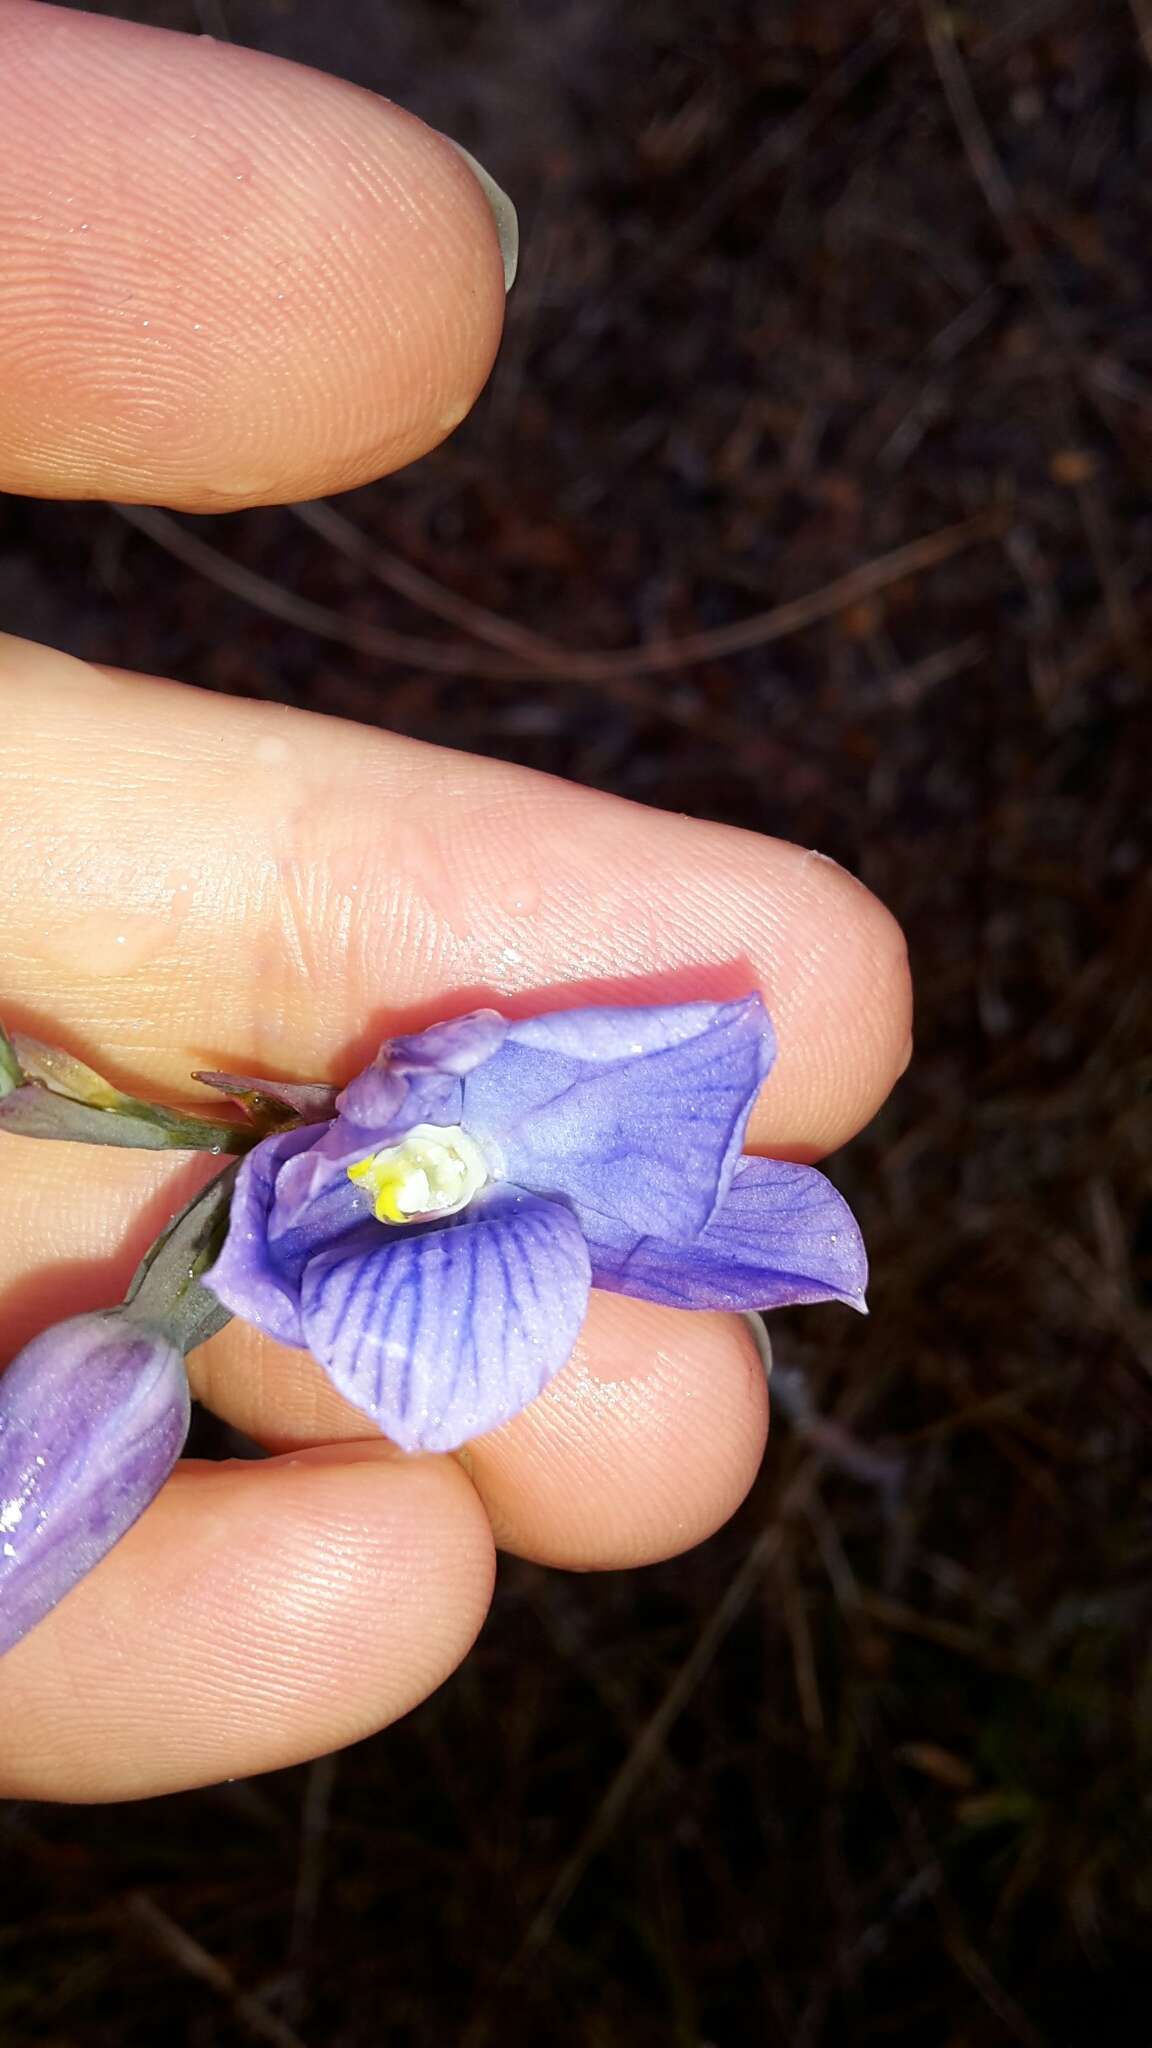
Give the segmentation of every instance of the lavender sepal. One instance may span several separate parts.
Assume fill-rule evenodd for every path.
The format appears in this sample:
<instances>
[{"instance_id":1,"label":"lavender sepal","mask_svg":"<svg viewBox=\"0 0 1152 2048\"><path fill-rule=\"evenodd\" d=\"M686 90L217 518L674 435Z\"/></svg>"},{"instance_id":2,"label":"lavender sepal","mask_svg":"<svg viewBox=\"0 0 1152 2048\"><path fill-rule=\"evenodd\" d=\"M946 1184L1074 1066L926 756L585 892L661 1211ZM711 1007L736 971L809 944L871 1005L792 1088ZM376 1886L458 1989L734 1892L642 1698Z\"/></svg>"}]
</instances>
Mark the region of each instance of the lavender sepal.
<instances>
[{"instance_id":1,"label":"lavender sepal","mask_svg":"<svg viewBox=\"0 0 1152 2048\"><path fill-rule=\"evenodd\" d=\"M311 1123L329 1119L334 1115L337 1088L325 1083L275 1081L223 1072L198 1070L193 1073L193 1079L223 1094L240 1105L248 1116L266 1123Z\"/></svg>"}]
</instances>

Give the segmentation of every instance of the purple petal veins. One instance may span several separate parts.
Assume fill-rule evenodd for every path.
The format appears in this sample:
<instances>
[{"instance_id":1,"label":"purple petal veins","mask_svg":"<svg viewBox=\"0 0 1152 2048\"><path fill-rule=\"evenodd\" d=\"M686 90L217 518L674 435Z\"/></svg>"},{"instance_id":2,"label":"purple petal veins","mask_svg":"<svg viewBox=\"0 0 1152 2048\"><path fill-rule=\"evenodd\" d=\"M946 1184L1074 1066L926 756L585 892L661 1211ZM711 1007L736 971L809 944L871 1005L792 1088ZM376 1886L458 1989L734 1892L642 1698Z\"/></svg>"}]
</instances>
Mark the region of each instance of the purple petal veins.
<instances>
[{"instance_id":1,"label":"purple petal veins","mask_svg":"<svg viewBox=\"0 0 1152 2048\"><path fill-rule=\"evenodd\" d=\"M312 1259L302 1281L302 1318L307 1343L341 1393L374 1417L389 1436L406 1449L446 1450L505 1421L528 1404L568 1359L584 1317L590 1284L588 1250L578 1224L568 1209L503 1187L484 1197L448 1227L409 1231L390 1242L376 1229L359 1233Z\"/></svg>"},{"instance_id":2,"label":"purple petal veins","mask_svg":"<svg viewBox=\"0 0 1152 2048\"><path fill-rule=\"evenodd\" d=\"M315 1126L305 1126L271 1137L255 1147L242 1162L233 1195L227 1238L211 1273L210 1287L227 1308L286 1344L299 1346L304 1343L297 1296L273 1257L268 1232L270 1213L276 1197L278 1175L286 1163L315 1144Z\"/></svg>"},{"instance_id":3,"label":"purple petal veins","mask_svg":"<svg viewBox=\"0 0 1152 2048\"><path fill-rule=\"evenodd\" d=\"M394 1041L338 1096L332 1120L268 1138L241 1166L227 1242L205 1283L228 1308L283 1340L310 1348L339 1390L406 1448L445 1450L509 1418L534 1398L572 1352L590 1284L680 1306L744 1308L837 1299L862 1308L867 1266L858 1229L840 1195L812 1168L741 1158L747 1119L776 1052L772 1027L758 995L732 1002L573 1010L512 1022L485 1010ZM451 1210L452 1166L463 1156L473 1175Z\"/></svg>"},{"instance_id":4,"label":"purple petal veins","mask_svg":"<svg viewBox=\"0 0 1152 2048\"><path fill-rule=\"evenodd\" d=\"M692 1245L672 1244L658 1236L587 1230L595 1286L680 1307L746 1310L836 1300L863 1311L868 1267L860 1234L847 1204L828 1180L812 1167L747 1157L737 1165L729 1193L714 1218Z\"/></svg>"},{"instance_id":5,"label":"purple petal veins","mask_svg":"<svg viewBox=\"0 0 1152 2048\"><path fill-rule=\"evenodd\" d=\"M571 1012L511 1026L503 1049L465 1082L463 1122L498 1146L508 1178L634 1228L689 1242L702 1229L725 1190L741 1151L748 1115L775 1053L771 1028L758 996L733 1003L680 1005L654 1012L618 1010ZM583 1040L590 1050L581 1056L574 1050Z\"/></svg>"},{"instance_id":6,"label":"purple petal veins","mask_svg":"<svg viewBox=\"0 0 1152 2048\"><path fill-rule=\"evenodd\" d=\"M405 1072L429 1067L461 1078L492 1057L510 1031L507 1020L497 1011L486 1008L433 1026L420 1033L393 1039L386 1049L390 1064Z\"/></svg>"},{"instance_id":7,"label":"purple petal veins","mask_svg":"<svg viewBox=\"0 0 1152 2048\"><path fill-rule=\"evenodd\" d=\"M181 1353L162 1334L115 1312L82 1315L48 1330L23 1349L0 1377L0 1652L15 1644L106 1554L151 1502L177 1459L189 1426L189 1393Z\"/></svg>"}]
</instances>

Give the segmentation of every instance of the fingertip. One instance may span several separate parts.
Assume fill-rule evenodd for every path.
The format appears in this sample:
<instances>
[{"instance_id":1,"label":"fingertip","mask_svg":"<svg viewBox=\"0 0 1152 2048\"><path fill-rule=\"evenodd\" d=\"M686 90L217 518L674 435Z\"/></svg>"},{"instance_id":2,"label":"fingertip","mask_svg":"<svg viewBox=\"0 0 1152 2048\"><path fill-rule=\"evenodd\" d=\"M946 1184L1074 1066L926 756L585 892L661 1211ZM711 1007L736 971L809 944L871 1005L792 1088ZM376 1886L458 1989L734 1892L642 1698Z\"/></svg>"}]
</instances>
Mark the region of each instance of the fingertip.
<instances>
[{"instance_id":1,"label":"fingertip","mask_svg":"<svg viewBox=\"0 0 1152 2048\"><path fill-rule=\"evenodd\" d=\"M523 1415L467 1447L466 1468L487 1510L499 1548L547 1565L579 1570L618 1569L659 1561L688 1550L715 1532L740 1506L758 1471L768 1430L767 1382L755 1343L737 1318L711 1313L683 1314L638 1301L594 1294L585 1332L568 1366Z\"/></svg>"},{"instance_id":2,"label":"fingertip","mask_svg":"<svg viewBox=\"0 0 1152 2048\"><path fill-rule=\"evenodd\" d=\"M894 915L867 885L827 855L769 840L759 849L749 848L750 864L770 866L773 888L772 917L784 930L771 954L763 991L776 1028L779 1053L749 1126L749 1143L780 1157L816 1160L848 1141L876 1114L910 1061L912 1040L912 985L906 936Z\"/></svg>"},{"instance_id":3,"label":"fingertip","mask_svg":"<svg viewBox=\"0 0 1152 2048\"><path fill-rule=\"evenodd\" d=\"M494 1563L487 1518L466 1477L449 1459L405 1459L385 1444L348 1443L253 1464L183 1465L134 1530L0 1665L0 1699L6 1732L0 1779L8 1796L84 1801L135 1798L291 1764L359 1739L407 1712L448 1677L474 1641L490 1600Z\"/></svg>"},{"instance_id":4,"label":"fingertip","mask_svg":"<svg viewBox=\"0 0 1152 2048\"><path fill-rule=\"evenodd\" d=\"M42 495L111 498L207 512L305 498L358 484L411 461L441 440L467 413L490 369L503 322L504 258L490 200L460 151L410 114L346 82L240 47L62 9L16 5L0 12L0 269L0 486Z\"/></svg>"}]
</instances>

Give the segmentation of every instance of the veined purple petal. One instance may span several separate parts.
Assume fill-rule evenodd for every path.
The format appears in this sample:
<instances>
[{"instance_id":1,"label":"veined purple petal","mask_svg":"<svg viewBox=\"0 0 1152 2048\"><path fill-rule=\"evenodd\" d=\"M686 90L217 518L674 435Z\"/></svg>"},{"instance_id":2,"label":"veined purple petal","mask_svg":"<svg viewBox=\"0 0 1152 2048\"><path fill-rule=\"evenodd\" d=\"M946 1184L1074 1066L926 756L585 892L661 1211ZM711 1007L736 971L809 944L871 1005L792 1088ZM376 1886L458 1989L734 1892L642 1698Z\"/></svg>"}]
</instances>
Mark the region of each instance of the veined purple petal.
<instances>
[{"instance_id":1,"label":"veined purple petal","mask_svg":"<svg viewBox=\"0 0 1152 2048\"><path fill-rule=\"evenodd\" d=\"M574 1216L557 1204L505 1187L491 1191L447 1225L392 1234L373 1226L315 1256L304 1272L301 1295L304 1338L336 1387L405 1450L449 1450L509 1419L527 1405L566 1362L584 1318L589 1288L588 1250Z\"/></svg>"},{"instance_id":2,"label":"veined purple petal","mask_svg":"<svg viewBox=\"0 0 1152 2048\"><path fill-rule=\"evenodd\" d=\"M388 1127L402 1108L408 1090L404 1075L391 1067L384 1056L380 1056L352 1080L336 1097L337 1112L347 1122L367 1129Z\"/></svg>"},{"instance_id":3,"label":"veined purple petal","mask_svg":"<svg viewBox=\"0 0 1152 2048\"><path fill-rule=\"evenodd\" d=\"M268 1232L269 1254L277 1272L296 1301L304 1268L320 1248L339 1242L374 1219L372 1195L365 1187L354 1185L343 1170L311 1201L297 1207L282 1199L283 1186L297 1163L290 1160L281 1171Z\"/></svg>"},{"instance_id":4,"label":"veined purple petal","mask_svg":"<svg viewBox=\"0 0 1152 2048\"><path fill-rule=\"evenodd\" d=\"M368 1069L340 1095L341 1112L316 1146L316 1159L345 1170L347 1165L379 1148L395 1142L417 1124L459 1125L462 1113L462 1083L456 1076L432 1070L382 1076L386 1085L378 1090L374 1084L380 1070Z\"/></svg>"},{"instance_id":5,"label":"veined purple petal","mask_svg":"<svg viewBox=\"0 0 1152 2048\"><path fill-rule=\"evenodd\" d=\"M488 1060L500 1047L508 1031L507 1020L495 1009L482 1009L432 1026L420 1033L392 1039L383 1050L390 1062L402 1069L433 1067L445 1073L463 1077Z\"/></svg>"},{"instance_id":6,"label":"veined purple petal","mask_svg":"<svg viewBox=\"0 0 1152 2048\"><path fill-rule=\"evenodd\" d=\"M323 1203L338 1210L349 1201L352 1189L343 1159L326 1155L324 1148L332 1134L330 1130L312 1142L310 1147L285 1160L276 1173L275 1193L268 1219L268 1233L273 1240L295 1230L302 1222L308 1212ZM367 1156L377 1148L375 1139L361 1132L358 1143L345 1144L348 1162ZM333 1131L341 1127L338 1119L332 1127ZM349 1127L343 1126L346 1140Z\"/></svg>"},{"instance_id":7,"label":"veined purple petal","mask_svg":"<svg viewBox=\"0 0 1152 2048\"><path fill-rule=\"evenodd\" d=\"M591 1011L561 1013L512 1026L501 1050L464 1081L463 1125L482 1145L499 1151L508 1181L571 1202L591 1231L600 1216L613 1226L684 1242L699 1235L726 1191L741 1150L747 1118L774 1055L773 1033L759 996L732 1003L684 1005L661 1011ZM574 1050L583 1042L591 1049L586 1056Z\"/></svg>"},{"instance_id":8,"label":"veined purple petal","mask_svg":"<svg viewBox=\"0 0 1152 2048\"><path fill-rule=\"evenodd\" d=\"M459 1124L462 1100L460 1079L490 1058L503 1041L507 1028L506 1020L495 1010L482 1010L433 1026L423 1032L387 1041L374 1062L350 1082L337 1099L338 1121L321 1148L325 1155L344 1163L358 1155L355 1146L381 1145L419 1123Z\"/></svg>"},{"instance_id":9,"label":"veined purple petal","mask_svg":"<svg viewBox=\"0 0 1152 2048\"><path fill-rule=\"evenodd\" d=\"M118 1541L154 1497L176 1461L187 1433L190 1403L181 1352L159 1332L114 1311L78 1316L43 1333L20 1352L0 1378L0 1652L8 1649L33 1627Z\"/></svg>"},{"instance_id":10,"label":"veined purple petal","mask_svg":"<svg viewBox=\"0 0 1152 2048\"><path fill-rule=\"evenodd\" d=\"M770 1068L775 1051L770 1022L758 996L752 995L731 1003L696 1001L673 1005L596 1007L557 1011L514 1021L506 1029L510 1042L584 1061L615 1062L661 1052L699 1037L734 1010L752 1006L759 1013L758 1028L768 1041L767 1061Z\"/></svg>"},{"instance_id":11,"label":"veined purple petal","mask_svg":"<svg viewBox=\"0 0 1152 2048\"><path fill-rule=\"evenodd\" d=\"M750 1310L835 1300L864 1311L867 1259L859 1229L847 1204L827 1179L812 1167L747 1157L737 1166L727 1198L695 1244L672 1243L652 1235L629 1235L594 1222L587 1223L594 1286L678 1307Z\"/></svg>"},{"instance_id":12,"label":"veined purple petal","mask_svg":"<svg viewBox=\"0 0 1152 2048\"><path fill-rule=\"evenodd\" d=\"M263 1140L243 1159L234 1191L226 1240L214 1265L202 1276L203 1284L232 1312L286 1344L304 1345L295 1293L274 1263L269 1242L269 1223L280 1173L288 1162L316 1144L316 1126L301 1126Z\"/></svg>"}]
</instances>

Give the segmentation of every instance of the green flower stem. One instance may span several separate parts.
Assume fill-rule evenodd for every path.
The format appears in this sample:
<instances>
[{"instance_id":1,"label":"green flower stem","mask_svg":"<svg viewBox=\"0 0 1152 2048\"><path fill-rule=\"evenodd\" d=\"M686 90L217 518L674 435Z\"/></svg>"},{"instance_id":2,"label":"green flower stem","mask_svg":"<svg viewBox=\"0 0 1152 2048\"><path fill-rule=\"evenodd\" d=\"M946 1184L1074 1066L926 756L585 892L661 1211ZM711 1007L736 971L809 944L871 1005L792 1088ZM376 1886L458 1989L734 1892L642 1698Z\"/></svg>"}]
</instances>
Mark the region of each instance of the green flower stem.
<instances>
[{"instance_id":1,"label":"green flower stem","mask_svg":"<svg viewBox=\"0 0 1152 2048\"><path fill-rule=\"evenodd\" d=\"M23 1077L14 1045L0 1022L0 1099L5 1097L21 1085Z\"/></svg>"},{"instance_id":2,"label":"green flower stem","mask_svg":"<svg viewBox=\"0 0 1152 2048\"><path fill-rule=\"evenodd\" d=\"M216 1154L239 1155L252 1148L282 1116L258 1114L254 1107L244 1124L177 1111L125 1094L76 1057L23 1034L8 1035L0 1025L0 1129L16 1135L153 1150L207 1151Z\"/></svg>"}]
</instances>

